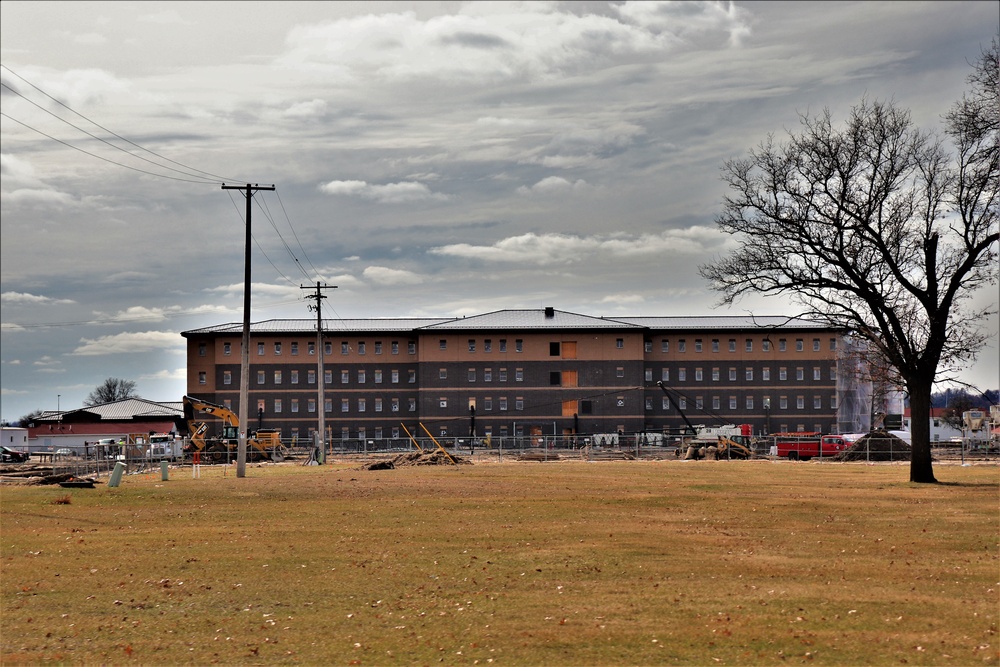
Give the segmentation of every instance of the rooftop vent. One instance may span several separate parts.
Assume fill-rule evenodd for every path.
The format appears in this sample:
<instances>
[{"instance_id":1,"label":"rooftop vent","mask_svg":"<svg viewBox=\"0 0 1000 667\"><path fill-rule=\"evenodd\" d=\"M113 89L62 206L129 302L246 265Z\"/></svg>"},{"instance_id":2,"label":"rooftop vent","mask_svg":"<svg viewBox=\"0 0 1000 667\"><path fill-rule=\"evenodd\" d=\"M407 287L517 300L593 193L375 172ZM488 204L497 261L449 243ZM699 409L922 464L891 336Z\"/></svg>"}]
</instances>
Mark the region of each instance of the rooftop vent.
<instances>
[{"instance_id":1,"label":"rooftop vent","mask_svg":"<svg viewBox=\"0 0 1000 667\"><path fill-rule=\"evenodd\" d=\"M545 317L548 318L553 318L555 312L553 307L546 307L544 313L545 311Z\"/></svg>"}]
</instances>

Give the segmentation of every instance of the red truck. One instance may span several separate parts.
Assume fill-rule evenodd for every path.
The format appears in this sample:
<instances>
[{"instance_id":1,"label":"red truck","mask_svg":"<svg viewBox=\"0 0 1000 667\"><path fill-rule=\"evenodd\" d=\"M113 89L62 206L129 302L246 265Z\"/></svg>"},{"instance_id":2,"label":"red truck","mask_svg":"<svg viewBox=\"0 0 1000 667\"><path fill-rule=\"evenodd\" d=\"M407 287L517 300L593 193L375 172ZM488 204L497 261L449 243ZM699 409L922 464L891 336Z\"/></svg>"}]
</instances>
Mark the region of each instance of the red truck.
<instances>
[{"instance_id":1,"label":"red truck","mask_svg":"<svg viewBox=\"0 0 1000 667\"><path fill-rule=\"evenodd\" d=\"M772 454L781 457L786 457L790 460L808 460L813 457L831 457L846 449L849 445L842 435L823 435L818 432L791 432L789 433L780 433L772 435L776 450L772 450Z\"/></svg>"}]
</instances>

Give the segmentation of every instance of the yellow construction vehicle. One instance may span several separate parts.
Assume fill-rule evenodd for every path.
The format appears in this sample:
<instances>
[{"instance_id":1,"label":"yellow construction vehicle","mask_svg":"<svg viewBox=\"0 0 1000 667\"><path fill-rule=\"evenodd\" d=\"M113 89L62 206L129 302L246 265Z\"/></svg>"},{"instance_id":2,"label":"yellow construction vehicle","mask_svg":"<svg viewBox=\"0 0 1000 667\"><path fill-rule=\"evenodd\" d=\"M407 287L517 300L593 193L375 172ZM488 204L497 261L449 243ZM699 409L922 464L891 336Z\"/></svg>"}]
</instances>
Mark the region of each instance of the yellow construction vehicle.
<instances>
[{"instance_id":1,"label":"yellow construction vehicle","mask_svg":"<svg viewBox=\"0 0 1000 667\"><path fill-rule=\"evenodd\" d=\"M190 396L184 396L183 401L184 414L188 425L190 441L185 447L185 452L190 453L199 452L211 460L218 462L235 459L238 450L239 424L238 416L226 407ZM261 429L247 436L247 460L261 460L282 461L288 452L280 440L280 429ZM208 429L206 422L196 420L196 413L205 413L219 418L223 421L222 434L217 436L206 436Z\"/></svg>"}]
</instances>

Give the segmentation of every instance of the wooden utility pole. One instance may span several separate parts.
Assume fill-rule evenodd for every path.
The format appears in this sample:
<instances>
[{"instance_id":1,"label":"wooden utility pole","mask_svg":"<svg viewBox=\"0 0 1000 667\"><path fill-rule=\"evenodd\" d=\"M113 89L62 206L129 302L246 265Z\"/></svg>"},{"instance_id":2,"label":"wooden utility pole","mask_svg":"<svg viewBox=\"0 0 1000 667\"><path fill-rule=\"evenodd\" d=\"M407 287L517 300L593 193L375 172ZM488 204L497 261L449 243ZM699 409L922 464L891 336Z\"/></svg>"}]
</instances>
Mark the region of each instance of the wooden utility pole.
<instances>
[{"instance_id":1,"label":"wooden utility pole","mask_svg":"<svg viewBox=\"0 0 1000 667\"><path fill-rule=\"evenodd\" d=\"M250 333L251 291L251 201L254 193L259 190L276 190L274 185L266 186L252 185L248 183L244 186L232 186L222 185L222 190L245 190L244 195L246 200L245 239L245 278L243 324L241 359L241 379L238 415L239 422L238 431L237 477L245 477L247 437L249 390L249 355Z\"/></svg>"},{"instance_id":2,"label":"wooden utility pole","mask_svg":"<svg viewBox=\"0 0 1000 667\"><path fill-rule=\"evenodd\" d=\"M325 451L325 381L324 359L325 351L323 337L323 329L321 309L321 301L327 297L320 290L327 289L336 289L337 286L322 285L317 281L315 288L300 286L301 289L315 289L315 294L309 295L305 298L315 299L315 306L309 306L316 309L317 317L317 373L318 395L318 411L319 415L318 426L318 448L317 463L323 463Z\"/></svg>"}]
</instances>

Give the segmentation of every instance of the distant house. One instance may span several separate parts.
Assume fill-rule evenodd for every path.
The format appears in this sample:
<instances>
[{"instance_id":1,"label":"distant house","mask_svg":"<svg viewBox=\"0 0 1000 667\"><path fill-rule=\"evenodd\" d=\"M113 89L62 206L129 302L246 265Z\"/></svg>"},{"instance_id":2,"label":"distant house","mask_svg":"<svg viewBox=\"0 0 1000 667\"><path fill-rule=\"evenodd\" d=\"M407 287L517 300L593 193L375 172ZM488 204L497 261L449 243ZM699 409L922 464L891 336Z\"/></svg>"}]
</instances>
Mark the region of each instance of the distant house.
<instances>
[{"instance_id":1,"label":"distant house","mask_svg":"<svg viewBox=\"0 0 1000 667\"><path fill-rule=\"evenodd\" d=\"M930 423L930 437L931 443L943 442L947 442L953 439L960 440L963 436L962 431L953 427L945 421L944 416L948 409L946 408L931 408ZM906 407L903 417L903 428L908 431L912 431L912 418L910 409Z\"/></svg>"},{"instance_id":2,"label":"distant house","mask_svg":"<svg viewBox=\"0 0 1000 667\"><path fill-rule=\"evenodd\" d=\"M181 402L156 402L140 398L130 398L103 404L65 411L46 411L28 425L28 450L34 452L45 452L68 448L80 453L85 453L89 446L101 439L112 438L116 440L139 434L146 435L153 433L179 433L183 420L183 407Z\"/></svg>"}]
</instances>

